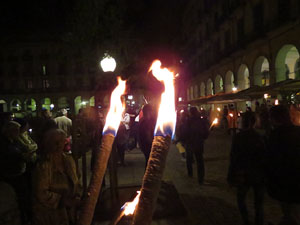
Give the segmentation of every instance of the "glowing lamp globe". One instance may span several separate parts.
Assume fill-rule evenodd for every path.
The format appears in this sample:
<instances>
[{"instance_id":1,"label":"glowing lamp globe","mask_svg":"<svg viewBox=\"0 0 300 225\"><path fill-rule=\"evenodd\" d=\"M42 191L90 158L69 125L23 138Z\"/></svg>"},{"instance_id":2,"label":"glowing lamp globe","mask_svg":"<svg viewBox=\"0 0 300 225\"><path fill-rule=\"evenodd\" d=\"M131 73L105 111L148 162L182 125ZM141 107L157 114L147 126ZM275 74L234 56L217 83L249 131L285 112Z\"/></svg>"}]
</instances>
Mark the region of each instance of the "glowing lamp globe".
<instances>
[{"instance_id":1,"label":"glowing lamp globe","mask_svg":"<svg viewBox=\"0 0 300 225\"><path fill-rule=\"evenodd\" d=\"M101 60L100 64L103 71L106 72L114 72L114 71L116 67L116 62L114 58L108 55L104 55L106 56Z\"/></svg>"}]
</instances>

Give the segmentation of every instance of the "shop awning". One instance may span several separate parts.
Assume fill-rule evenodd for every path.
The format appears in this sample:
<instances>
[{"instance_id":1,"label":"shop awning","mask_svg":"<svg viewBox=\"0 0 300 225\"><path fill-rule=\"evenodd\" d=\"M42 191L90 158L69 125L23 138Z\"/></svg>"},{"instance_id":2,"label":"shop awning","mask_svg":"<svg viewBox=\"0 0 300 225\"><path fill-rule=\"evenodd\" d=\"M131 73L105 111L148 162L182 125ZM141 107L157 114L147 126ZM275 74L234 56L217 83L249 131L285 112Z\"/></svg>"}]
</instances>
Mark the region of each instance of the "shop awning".
<instances>
[{"instance_id":1,"label":"shop awning","mask_svg":"<svg viewBox=\"0 0 300 225\"><path fill-rule=\"evenodd\" d=\"M247 89L234 93L233 92L229 93L219 93L215 95L211 96L200 97L200 98L189 101L190 104L222 104L238 102L243 101L250 101L255 99L259 99L264 97L264 94L275 95L287 93L298 93L300 90L300 80L293 80L289 79L284 81L278 82L269 86L259 87L261 86L253 86Z\"/></svg>"}]
</instances>

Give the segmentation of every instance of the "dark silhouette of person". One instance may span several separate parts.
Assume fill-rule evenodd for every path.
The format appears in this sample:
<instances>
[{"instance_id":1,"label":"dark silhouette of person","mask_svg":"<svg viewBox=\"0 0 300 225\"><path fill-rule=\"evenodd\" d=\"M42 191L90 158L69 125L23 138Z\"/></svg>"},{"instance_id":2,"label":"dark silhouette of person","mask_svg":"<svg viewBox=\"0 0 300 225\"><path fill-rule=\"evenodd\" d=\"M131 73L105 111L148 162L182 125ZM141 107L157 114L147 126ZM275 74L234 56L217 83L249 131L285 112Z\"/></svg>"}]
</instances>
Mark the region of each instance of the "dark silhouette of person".
<instances>
[{"instance_id":1,"label":"dark silhouette of person","mask_svg":"<svg viewBox=\"0 0 300 225\"><path fill-rule=\"evenodd\" d=\"M156 122L154 113L151 105L145 105L142 110L143 114L143 116L140 121L138 130L139 132L139 143L141 150L143 153L145 157L145 169L147 166L151 150L153 138L154 138L154 131Z\"/></svg>"},{"instance_id":2,"label":"dark silhouette of person","mask_svg":"<svg viewBox=\"0 0 300 225\"><path fill-rule=\"evenodd\" d=\"M4 125L2 129L2 133L0 137L0 180L3 181L12 186L16 194L19 207L21 214L21 219L23 224L29 222L30 206L29 208L30 199L28 187L28 181L25 176L26 166L26 162L23 153L22 146L20 146L18 142L18 138L20 134L20 124L14 121L9 121Z\"/></svg>"},{"instance_id":3,"label":"dark silhouette of person","mask_svg":"<svg viewBox=\"0 0 300 225\"><path fill-rule=\"evenodd\" d=\"M129 133L125 126L125 124L121 122L116 136L116 144L118 156L118 164L122 166L126 166L125 161L125 151L127 150L129 135Z\"/></svg>"},{"instance_id":4,"label":"dark silhouette of person","mask_svg":"<svg viewBox=\"0 0 300 225\"><path fill-rule=\"evenodd\" d=\"M230 158L230 163L227 180L230 185L237 187L237 202L243 221L245 225L249 224L248 212L246 204L246 196L251 188L254 190L255 214L255 225L263 225L264 219L263 207L264 191L264 182L265 178L264 167L264 159L266 152L266 145L262 136L253 129L255 122L255 113L248 111L242 115L242 129L233 139Z\"/></svg>"},{"instance_id":5,"label":"dark silhouette of person","mask_svg":"<svg viewBox=\"0 0 300 225\"><path fill-rule=\"evenodd\" d=\"M41 149L44 147L42 145L44 137L47 131L57 128L57 126L54 120L51 116L51 114L49 110L47 109L43 109L41 113L41 117L39 119L39 123L36 125L39 126L35 128L37 131L37 140L38 148Z\"/></svg>"},{"instance_id":6,"label":"dark silhouette of person","mask_svg":"<svg viewBox=\"0 0 300 225\"><path fill-rule=\"evenodd\" d=\"M190 107L190 115L187 122L186 131L186 136L185 140L186 144L186 161L188 174L191 178L193 175L193 169L192 165L193 161L193 155L195 155L197 166L197 170L198 180L199 184L204 184L205 169L204 162L203 154L204 150L204 142L207 138L209 134L209 126L206 117L201 118L199 112L196 107Z\"/></svg>"},{"instance_id":7,"label":"dark silhouette of person","mask_svg":"<svg viewBox=\"0 0 300 225\"><path fill-rule=\"evenodd\" d=\"M270 136L268 141L267 162L267 189L270 196L280 202L283 214L282 222L279 224L300 225L300 140L300 127L294 126L291 122L289 111L286 107L282 105L274 106L270 109L270 119L273 129L270 133Z\"/></svg>"}]
</instances>

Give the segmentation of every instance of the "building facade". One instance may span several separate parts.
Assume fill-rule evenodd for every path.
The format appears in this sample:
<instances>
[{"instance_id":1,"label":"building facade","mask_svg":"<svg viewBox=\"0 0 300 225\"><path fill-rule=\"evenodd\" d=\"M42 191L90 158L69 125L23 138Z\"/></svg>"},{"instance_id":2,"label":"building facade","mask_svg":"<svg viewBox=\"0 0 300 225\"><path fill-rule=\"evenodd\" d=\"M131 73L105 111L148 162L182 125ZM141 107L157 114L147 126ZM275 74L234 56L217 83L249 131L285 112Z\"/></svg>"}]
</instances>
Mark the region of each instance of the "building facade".
<instances>
[{"instance_id":1,"label":"building facade","mask_svg":"<svg viewBox=\"0 0 300 225\"><path fill-rule=\"evenodd\" d=\"M108 77L101 70L99 63L101 59L96 52L86 54L82 49L75 48L64 43L51 41L17 42L2 42L0 54L0 112L12 111L18 116L23 116L29 114L35 116L44 108L51 110L56 111L62 108L68 108L71 113L78 113L79 108L90 106L99 106L108 105L109 101L109 88L115 83L112 76Z\"/></svg>"},{"instance_id":2,"label":"building facade","mask_svg":"<svg viewBox=\"0 0 300 225\"><path fill-rule=\"evenodd\" d=\"M240 91L256 85L259 86L267 86L288 79L300 79L300 63L299 59L300 43L300 2L296 0L226 0L212 1L206 0L196 1L191 2L185 13L184 20L185 27L184 34L184 38L186 43L185 50L185 55L187 59L187 66L191 68L191 72L186 92L187 98L189 101L206 96L214 95L218 93L229 93L236 89Z\"/></svg>"}]
</instances>

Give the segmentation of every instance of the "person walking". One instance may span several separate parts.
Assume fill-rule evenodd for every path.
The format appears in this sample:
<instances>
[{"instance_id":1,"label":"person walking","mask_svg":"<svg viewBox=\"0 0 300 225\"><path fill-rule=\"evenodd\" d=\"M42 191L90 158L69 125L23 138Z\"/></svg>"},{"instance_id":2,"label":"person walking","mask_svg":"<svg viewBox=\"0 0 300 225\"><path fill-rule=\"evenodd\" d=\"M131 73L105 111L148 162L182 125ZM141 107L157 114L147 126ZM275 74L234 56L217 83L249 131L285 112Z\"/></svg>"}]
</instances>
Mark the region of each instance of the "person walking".
<instances>
[{"instance_id":1,"label":"person walking","mask_svg":"<svg viewBox=\"0 0 300 225\"><path fill-rule=\"evenodd\" d=\"M145 105L142 110L143 116L142 118L139 122L138 135L139 133L139 143L141 150L143 153L145 157L145 167L146 169L147 165L151 151L152 143L154 136L155 122L156 124L155 118L152 107L151 105Z\"/></svg>"},{"instance_id":2,"label":"person walking","mask_svg":"<svg viewBox=\"0 0 300 225\"><path fill-rule=\"evenodd\" d=\"M201 118L198 111L196 107L190 107L190 116L188 119L186 129L186 139L185 137L186 143L186 161L188 174L191 178L193 175L193 169L192 165L193 161L193 155L195 155L197 166L197 170L198 180L199 184L204 184L205 169L203 156L204 150L204 141L208 138L209 132L209 126L206 117Z\"/></svg>"},{"instance_id":3,"label":"person walking","mask_svg":"<svg viewBox=\"0 0 300 225\"><path fill-rule=\"evenodd\" d=\"M233 137L230 159L230 163L227 180L230 185L237 187L237 202L244 224L246 225L250 224L249 221L246 199L247 194L251 188L254 190L255 216L255 225L263 225L264 221L263 203L264 195L264 182L265 178L264 167L264 159L266 152L266 146L263 137L258 134L254 129L255 119L255 114L248 111L242 115L242 130Z\"/></svg>"},{"instance_id":4,"label":"person walking","mask_svg":"<svg viewBox=\"0 0 300 225\"><path fill-rule=\"evenodd\" d=\"M271 108L270 111L270 119L273 129L270 133L270 136L268 141L267 162L267 189L270 196L280 202L283 214L283 217L280 225L300 225L300 141L300 127L292 125L289 111L284 105L279 105Z\"/></svg>"}]
</instances>

